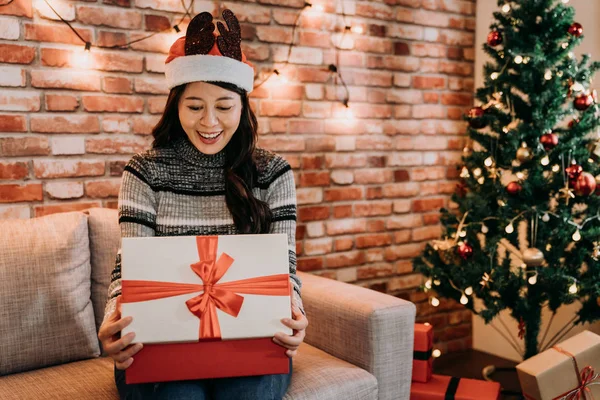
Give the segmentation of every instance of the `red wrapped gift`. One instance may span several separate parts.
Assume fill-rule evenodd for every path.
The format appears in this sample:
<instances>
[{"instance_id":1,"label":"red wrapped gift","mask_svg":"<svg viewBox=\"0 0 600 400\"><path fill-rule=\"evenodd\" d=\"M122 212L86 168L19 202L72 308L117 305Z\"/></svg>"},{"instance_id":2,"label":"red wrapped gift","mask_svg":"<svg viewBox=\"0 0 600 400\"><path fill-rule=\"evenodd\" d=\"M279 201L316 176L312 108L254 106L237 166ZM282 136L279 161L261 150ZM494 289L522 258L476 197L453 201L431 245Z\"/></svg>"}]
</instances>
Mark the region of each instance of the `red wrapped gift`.
<instances>
[{"instance_id":1,"label":"red wrapped gift","mask_svg":"<svg viewBox=\"0 0 600 400\"><path fill-rule=\"evenodd\" d=\"M428 324L415 324L414 333L413 373L412 376L412 381L426 383L431 379L432 375L433 359L432 355L433 343L433 327Z\"/></svg>"},{"instance_id":2,"label":"red wrapped gift","mask_svg":"<svg viewBox=\"0 0 600 400\"><path fill-rule=\"evenodd\" d=\"M499 383L486 381L462 378L458 378L434 374L428 383L412 382L411 389L410 400L498 400L500 396L500 391L501 387Z\"/></svg>"}]
</instances>

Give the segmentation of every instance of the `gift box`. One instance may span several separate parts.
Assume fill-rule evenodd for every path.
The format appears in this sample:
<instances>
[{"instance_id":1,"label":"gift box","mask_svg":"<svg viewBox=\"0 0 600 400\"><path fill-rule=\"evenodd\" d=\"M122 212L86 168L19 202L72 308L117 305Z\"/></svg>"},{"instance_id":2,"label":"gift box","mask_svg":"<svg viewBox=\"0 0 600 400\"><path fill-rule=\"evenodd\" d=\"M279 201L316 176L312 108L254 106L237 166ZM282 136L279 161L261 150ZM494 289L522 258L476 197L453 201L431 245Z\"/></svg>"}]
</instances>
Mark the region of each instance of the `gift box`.
<instances>
[{"instance_id":1,"label":"gift box","mask_svg":"<svg viewBox=\"0 0 600 400\"><path fill-rule=\"evenodd\" d=\"M434 374L429 382L425 383L417 382L411 382L410 400L498 400L500 396L500 384L496 382L491 382L479 380L460 378Z\"/></svg>"},{"instance_id":2,"label":"gift box","mask_svg":"<svg viewBox=\"0 0 600 400\"><path fill-rule=\"evenodd\" d=\"M429 324L415 324L414 333L413 371L412 376L412 381L426 383L432 378L433 358L432 354L433 346L433 327Z\"/></svg>"},{"instance_id":3,"label":"gift box","mask_svg":"<svg viewBox=\"0 0 600 400\"><path fill-rule=\"evenodd\" d=\"M517 371L523 394L528 400L543 400L600 399L600 336L589 331L584 331L535 356L524 361L517 366Z\"/></svg>"},{"instance_id":4,"label":"gift box","mask_svg":"<svg viewBox=\"0 0 600 400\"><path fill-rule=\"evenodd\" d=\"M281 323L281 319L291 317L291 311L287 236L283 234L269 235L247 235L122 238L122 317L133 316L133 322L121 332L123 336L132 331L137 335L132 343L144 343L144 349L136 355L126 374L127 383L134 383L254 375L289 372L289 362L283 348L274 344L271 339L277 331L292 335L292 330ZM265 368L254 368L257 363L264 364Z\"/></svg>"}]
</instances>

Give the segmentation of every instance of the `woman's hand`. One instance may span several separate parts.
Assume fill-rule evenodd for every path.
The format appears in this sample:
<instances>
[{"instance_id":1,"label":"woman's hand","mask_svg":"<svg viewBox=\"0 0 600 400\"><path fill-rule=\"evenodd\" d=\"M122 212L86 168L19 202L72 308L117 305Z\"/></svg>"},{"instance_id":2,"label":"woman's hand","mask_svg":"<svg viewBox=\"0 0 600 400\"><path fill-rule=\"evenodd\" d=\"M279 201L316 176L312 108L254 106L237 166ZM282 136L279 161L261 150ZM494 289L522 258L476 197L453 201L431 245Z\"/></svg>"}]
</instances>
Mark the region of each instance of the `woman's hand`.
<instances>
[{"instance_id":1,"label":"woman's hand","mask_svg":"<svg viewBox=\"0 0 600 400\"><path fill-rule=\"evenodd\" d=\"M121 318L121 299L118 295L116 309L111 316L104 321L99 329L98 336L107 355L111 357L115 362L116 368L123 370L128 368L134 362L132 357L144 347L141 343L130 345L136 334L131 332L123 337L120 335L123 328L127 327L132 321L132 317Z\"/></svg>"},{"instance_id":2,"label":"woman's hand","mask_svg":"<svg viewBox=\"0 0 600 400\"><path fill-rule=\"evenodd\" d=\"M286 318L282 320L282 323L293 330L293 335L288 335L281 332L276 333L273 341L277 344L287 349L286 354L289 358L294 357L297 353L299 345L302 343L305 337L305 330L308 325L308 321L307 319L296 305L292 303L292 313L293 319Z\"/></svg>"}]
</instances>

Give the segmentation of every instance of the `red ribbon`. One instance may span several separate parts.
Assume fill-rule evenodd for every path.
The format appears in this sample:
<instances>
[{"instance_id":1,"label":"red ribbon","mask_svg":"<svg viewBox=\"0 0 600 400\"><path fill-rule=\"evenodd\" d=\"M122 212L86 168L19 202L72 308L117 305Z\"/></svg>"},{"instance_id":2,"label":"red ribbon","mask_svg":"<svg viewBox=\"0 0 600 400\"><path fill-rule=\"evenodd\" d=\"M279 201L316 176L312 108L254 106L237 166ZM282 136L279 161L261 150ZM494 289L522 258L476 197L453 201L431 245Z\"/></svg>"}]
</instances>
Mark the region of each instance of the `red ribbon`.
<instances>
[{"instance_id":1,"label":"red ribbon","mask_svg":"<svg viewBox=\"0 0 600 400\"><path fill-rule=\"evenodd\" d=\"M587 393L590 397L593 400L595 399L589 387L595 381L600 377L595 372L592 366L585 366L582 370L579 370L576 358L569 352L555 345L553 349L562 353L570 357L573 363L576 375L580 381L579 385L574 389L568 391L552 399L555 400L576 400L587 399Z\"/></svg>"},{"instance_id":2,"label":"red ribbon","mask_svg":"<svg viewBox=\"0 0 600 400\"><path fill-rule=\"evenodd\" d=\"M217 313L217 308L234 317L238 316L244 300L238 293L274 296L289 296L289 274L281 274L264 276L223 283L218 283L234 262L233 258L223 252L217 260L218 236L202 236L196 238L198 252L200 261L191 265L192 270L202 279L203 284L191 284L137 280L122 280L122 303L130 303L146 301L170 297L202 291L202 293L186 301L187 308L200 319L199 339L205 339L222 338Z\"/></svg>"}]
</instances>

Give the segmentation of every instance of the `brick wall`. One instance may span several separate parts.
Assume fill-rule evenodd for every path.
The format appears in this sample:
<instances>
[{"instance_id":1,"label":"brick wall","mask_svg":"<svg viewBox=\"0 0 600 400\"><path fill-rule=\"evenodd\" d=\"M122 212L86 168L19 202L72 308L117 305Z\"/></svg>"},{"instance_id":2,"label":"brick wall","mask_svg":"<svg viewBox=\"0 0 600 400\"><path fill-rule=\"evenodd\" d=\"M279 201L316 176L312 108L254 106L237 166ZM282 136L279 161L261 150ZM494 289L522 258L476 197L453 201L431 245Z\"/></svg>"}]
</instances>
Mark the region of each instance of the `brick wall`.
<instances>
[{"instance_id":1,"label":"brick wall","mask_svg":"<svg viewBox=\"0 0 600 400\"><path fill-rule=\"evenodd\" d=\"M344 1L346 24L341 15L341 0L313 0L325 11L307 10L300 21L290 65L253 93L253 105L259 116L261 145L285 155L295 170L298 189L298 252L300 269L407 298L418 303L419 320L433 322L441 350L455 350L470 346L470 315L455 304L445 303L433 311L415 289L422 281L412 270L410 259L419 253L425 241L440 236L437 210L446 204L455 184L455 167L464 144L462 114L472 102L475 0L416 0ZM86 55L83 44L50 10L42 0L16 0L0 12L0 218L26 218L94 206L115 207L123 167L132 154L146 149L151 141L150 132L162 111L167 93L162 76L165 54L177 34L162 32L123 51L94 48ZM103 46L119 44L174 25L183 14L180 0L48 0L75 27L84 39ZM244 50L259 71L258 81L277 63L286 59L294 21L305 0L195 1L194 12L215 11L222 5L233 9L243 23ZM327 71L328 64L337 64L350 90L351 118L341 103L345 93ZM346 25L363 28L364 33L341 33ZM344 49L335 50L332 41Z\"/></svg>"}]
</instances>

